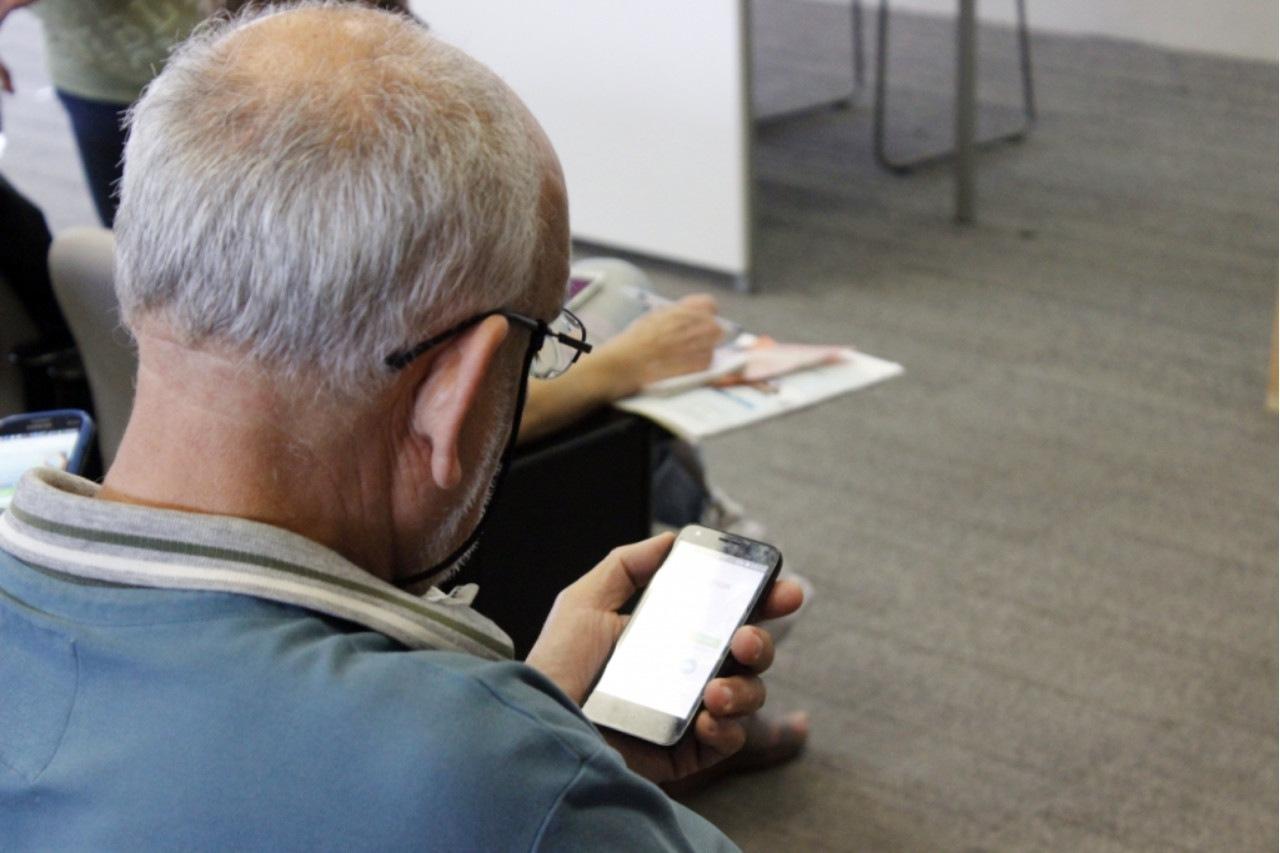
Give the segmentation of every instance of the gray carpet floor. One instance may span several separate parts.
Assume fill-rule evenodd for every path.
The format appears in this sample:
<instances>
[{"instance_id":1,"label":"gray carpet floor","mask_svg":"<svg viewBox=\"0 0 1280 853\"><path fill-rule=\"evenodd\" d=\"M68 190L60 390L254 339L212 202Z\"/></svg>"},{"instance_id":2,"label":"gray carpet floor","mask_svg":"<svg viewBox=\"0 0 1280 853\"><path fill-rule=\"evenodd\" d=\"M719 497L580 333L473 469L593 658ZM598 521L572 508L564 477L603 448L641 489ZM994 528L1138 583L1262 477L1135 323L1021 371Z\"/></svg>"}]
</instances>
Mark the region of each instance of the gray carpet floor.
<instances>
[{"instance_id":1,"label":"gray carpet floor","mask_svg":"<svg viewBox=\"0 0 1280 853\"><path fill-rule=\"evenodd\" d=\"M804 758L779 770L729 780L689 800L748 850L1275 850L1277 845L1277 421L1262 405L1277 284L1277 68L1098 39L1035 37L1040 123L1027 143L987 153L980 162L980 223L965 229L950 224L950 177L944 169L893 178L872 165L868 103L762 127L758 139L758 294L718 292L724 314L788 340L849 343L905 364L905 378L706 444L714 477L768 525L790 564L818 586L815 603L781 650L771 682L771 705L813 712L813 743ZM44 97L33 23L16 14L0 36L0 50L29 94L5 105L12 150L0 167L43 203L56 227L92 221L56 103ZM849 60L847 8L776 2L757 4L758 92L777 103L842 88ZM945 21L895 17L892 98L894 147L906 153L945 143L951 58ZM1010 33L983 29L983 90L988 128L1017 119ZM687 269L648 264L660 287L675 295L716 285Z\"/></svg>"}]
</instances>

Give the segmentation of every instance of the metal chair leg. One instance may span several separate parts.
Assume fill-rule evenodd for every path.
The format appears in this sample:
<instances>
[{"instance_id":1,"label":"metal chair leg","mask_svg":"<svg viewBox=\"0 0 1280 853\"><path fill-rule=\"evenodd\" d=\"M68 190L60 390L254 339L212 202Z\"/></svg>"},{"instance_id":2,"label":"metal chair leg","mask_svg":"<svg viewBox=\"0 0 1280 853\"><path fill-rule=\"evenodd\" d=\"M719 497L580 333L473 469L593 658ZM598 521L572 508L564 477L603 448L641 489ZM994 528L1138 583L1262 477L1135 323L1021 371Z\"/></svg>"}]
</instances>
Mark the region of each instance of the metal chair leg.
<instances>
[{"instance_id":1,"label":"metal chair leg","mask_svg":"<svg viewBox=\"0 0 1280 853\"><path fill-rule=\"evenodd\" d=\"M861 0L852 0L851 12L852 16L852 53L855 90L860 92L864 86L865 78L864 38L863 25L863 12Z\"/></svg>"},{"instance_id":2,"label":"metal chair leg","mask_svg":"<svg viewBox=\"0 0 1280 853\"><path fill-rule=\"evenodd\" d=\"M1029 132L1036 119L1036 113L1032 72L1029 30L1026 9L1026 0L1017 0L1018 32L1019 52L1023 86L1025 123L1024 132Z\"/></svg>"},{"instance_id":3,"label":"metal chair leg","mask_svg":"<svg viewBox=\"0 0 1280 853\"><path fill-rule=\"evenodd\" d=\"M876 57L874 89L875 97L873 108L873 146L875 159L883 168L898 174L906 174L920 168L949 161L955 156L955 147L905 160L897 160L890 156L886 139L887 123L887 79L888 75L887 52L889 33L889 0L881 0L877 18ZM1030 49L1030 42L1025 0L1016 0L1018 24L1017 33L1023 100L1024 121L1020 127L974 142L975 148L984 148L1023 140L1034 126L1036 115Z\"/></svg>"},{"instance_id":4,"label":"metal chair leg","mask_svg":"<svg viewBox=\"0 0 1280 853\"><path fill-rule=\"evenodd\" d=\"M977 0L959 0L959 13L957 21L956 84L954 115L954 149L953 164L955 187L955 219L958 224L971 224L976 217L976 191L974 171L974 154L976 142L977 84L977 25L976 14Z\"/></svg>"},{"instance_id":5,"label":"metal chair leg","mask_svg":"<svg viewBox=\"0 0 1280 853\"><path fill-rule=\"evenodd\" d=\"M852 72L853 86L852 91L847 95L820 101L755 119L757 126L771 126L822 111L848 109L855 103L864 86L865 78L865 57L863 34L863 13L861 0L853 0L851 7L851 20Z\"/></svg>"}]
</instances>

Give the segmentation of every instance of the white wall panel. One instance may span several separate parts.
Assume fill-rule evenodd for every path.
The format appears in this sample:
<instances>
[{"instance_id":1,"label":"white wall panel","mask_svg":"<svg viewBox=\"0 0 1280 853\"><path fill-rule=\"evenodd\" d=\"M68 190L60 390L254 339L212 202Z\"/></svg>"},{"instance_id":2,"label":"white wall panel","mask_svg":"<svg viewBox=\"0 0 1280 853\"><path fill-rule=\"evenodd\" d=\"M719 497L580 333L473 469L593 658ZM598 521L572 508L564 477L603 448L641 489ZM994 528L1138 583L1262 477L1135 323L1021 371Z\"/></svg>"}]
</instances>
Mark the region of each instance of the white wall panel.
<instances>
[{"instance_id":1,"label":"white wall panel","mask_svg":"<svg viewBox=\"0 0 1280 853\"><path fill-rule=\"evenodd\" d=\"M569 190L574 237L735 274L746 273L749 262L750 204L747 98L741 41L743 0L481 0L418 0L412 5L437 33L492 67L519 93L546 129L561 158Z\"/></svg>"}]
</instances>

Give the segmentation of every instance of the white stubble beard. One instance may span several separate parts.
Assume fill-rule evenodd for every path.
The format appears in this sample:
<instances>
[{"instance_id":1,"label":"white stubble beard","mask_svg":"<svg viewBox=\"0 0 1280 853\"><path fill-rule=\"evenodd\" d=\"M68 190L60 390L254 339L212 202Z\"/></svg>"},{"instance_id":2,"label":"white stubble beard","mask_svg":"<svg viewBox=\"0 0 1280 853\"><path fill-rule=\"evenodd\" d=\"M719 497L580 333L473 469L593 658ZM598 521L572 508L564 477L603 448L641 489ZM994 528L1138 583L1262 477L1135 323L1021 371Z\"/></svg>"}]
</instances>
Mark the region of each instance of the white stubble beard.
<instances>
[{"instance_id":1,"label":"white stubble beard","mask_svg":"<svg viewBox=\"0 0 1280 853\"><path fill-rule=\"evenodd\" d=\"M432 532L431 541L424 543L420 551L419 565L424 568L435 566L449 554L465 536L461 536L463 525L478 507L482 508L475 524L482 521L496 490L502 460L510 435L495 431L487 434L481 457L481 464L492 469L487 479L474 478L467 486L468 492ZM456 575L473 555L479 543L478 540L455 560L411 585L413 590L422 590L441 585ZM509 421L514 413L508 413ZM442 548L439 543L446 543Z\"/></svg>"}]
</instances>

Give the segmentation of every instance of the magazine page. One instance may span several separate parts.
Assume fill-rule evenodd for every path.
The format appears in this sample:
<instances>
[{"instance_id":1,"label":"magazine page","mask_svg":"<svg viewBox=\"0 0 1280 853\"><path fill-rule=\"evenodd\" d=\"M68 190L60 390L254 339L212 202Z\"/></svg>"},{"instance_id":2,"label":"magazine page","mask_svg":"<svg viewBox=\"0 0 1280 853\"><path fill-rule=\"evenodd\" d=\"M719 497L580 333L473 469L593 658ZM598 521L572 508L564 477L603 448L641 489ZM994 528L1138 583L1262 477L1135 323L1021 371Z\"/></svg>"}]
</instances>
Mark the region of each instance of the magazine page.
<instances>
[{"instance_id":1,"label":"magazine page","mask_svg":"<svg viewBox=\"0 0 1280 853\"><path fill-rule=\"evenodd\" d=\"M685 440L693 442L816 404L820 402L900 375L904 370L899 364L852 350L843 350L837 362L789 374L768 383L722 387L701 387L670 395L641 394L616 402L617 408L648 418Z\"/></svg>"}]
</instances>

